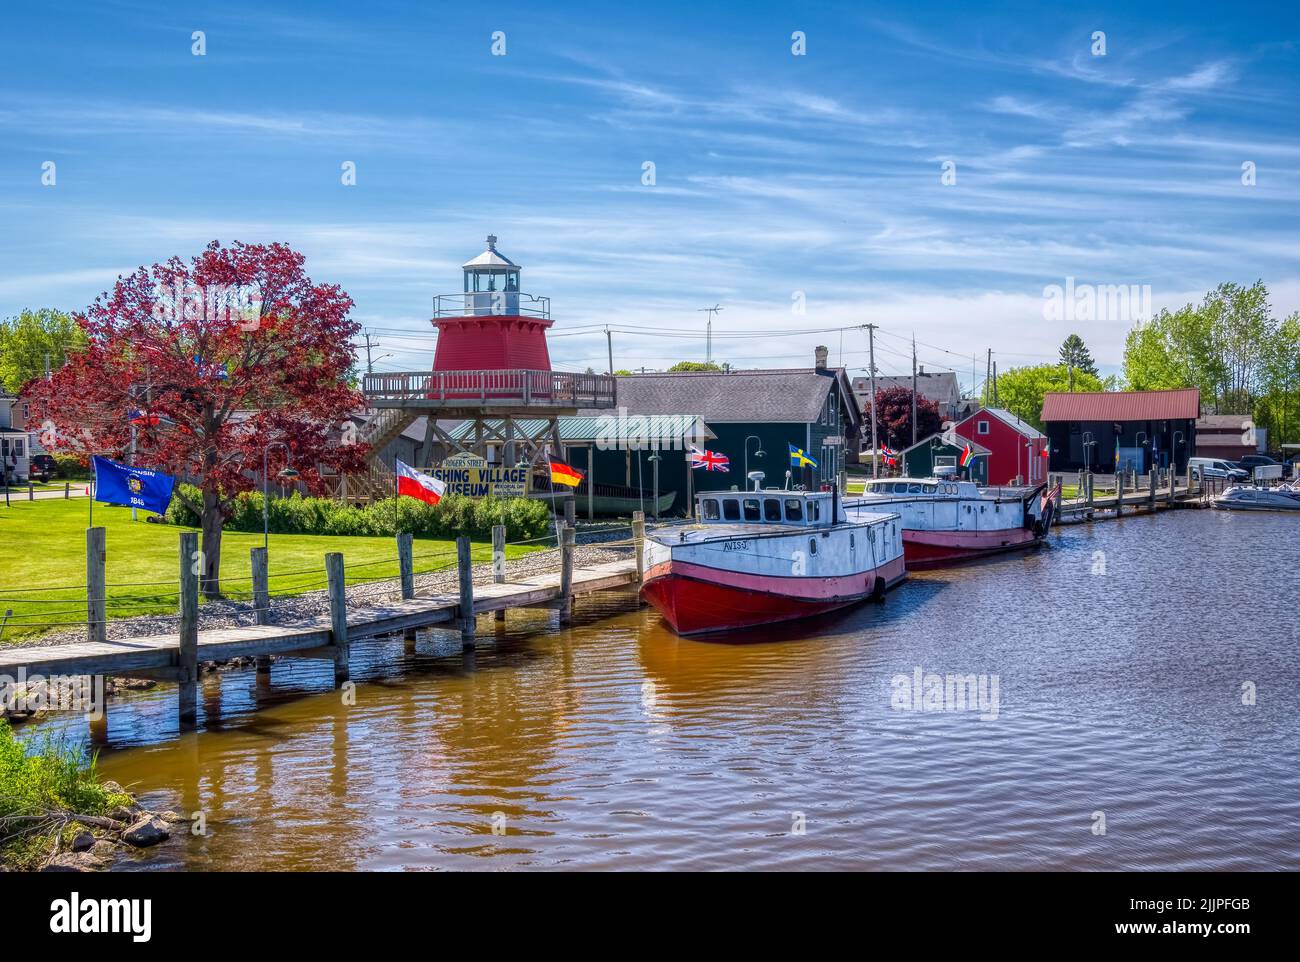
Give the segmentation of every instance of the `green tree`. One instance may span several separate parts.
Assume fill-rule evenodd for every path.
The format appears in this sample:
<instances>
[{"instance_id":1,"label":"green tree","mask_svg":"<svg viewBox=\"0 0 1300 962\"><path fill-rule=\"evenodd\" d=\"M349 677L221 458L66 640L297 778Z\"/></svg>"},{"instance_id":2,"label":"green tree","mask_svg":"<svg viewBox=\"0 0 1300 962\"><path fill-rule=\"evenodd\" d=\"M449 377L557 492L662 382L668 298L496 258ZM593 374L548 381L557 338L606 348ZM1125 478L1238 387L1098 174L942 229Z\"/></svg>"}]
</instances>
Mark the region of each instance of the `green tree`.
<instances>
[{"instance_id":1,"label":"green tree","mask_svg":"<svg viewBox=\"0 0 1300 962\"><path fill-rule=\"evenodd\" d=\"M1060 349L1060 355L1061 363L1072 367L1077 371L1083 371L1096 377L1099 373L1096 367L1095 362L1088 349L1080 336L1072 333L1064 341Z\"/></svg>"},{"instance_id":2,"label":"green tree","mask_svg":"<svg viewBox=\"0 0 1300 962\"><path fill-rule=\"evenodd\" d=\"M50 308L36 310L24 310L19 315L0 321L0 386L12 394L18 394L31 380L44 376L47 360L51 372L63 366L69 352L81 350L86 345L86 335L69 314Z\"/></svg>"},{"instance_id":3,"label":"green tree","mask_svg":"<svg viewBox=\"0 0 1300 962\"><path fill-rule=\"evenodd\" d=\"M710 362L680 361L671 366L667 371L671 373L680 372L721 372L722 368L717 363Z\"/></svg>"},{"instance_id":4,"label":"green tree","mask_svg":"<svg viewBox=\"0 0 1300 962\"><path fill-rule=\"evenodd\" d=\"M1064 364L1043 364L1008 369L997 377L997 392L1000 406L1041 430L1042 426L1041 417L1044 395L1049 392L1066 392L1069 388L1069 372ZM1104 388L1103 383L1096 375L1077 369L1074 375L1074 392L1101 392Z\"/></svg>"}]
</instances>

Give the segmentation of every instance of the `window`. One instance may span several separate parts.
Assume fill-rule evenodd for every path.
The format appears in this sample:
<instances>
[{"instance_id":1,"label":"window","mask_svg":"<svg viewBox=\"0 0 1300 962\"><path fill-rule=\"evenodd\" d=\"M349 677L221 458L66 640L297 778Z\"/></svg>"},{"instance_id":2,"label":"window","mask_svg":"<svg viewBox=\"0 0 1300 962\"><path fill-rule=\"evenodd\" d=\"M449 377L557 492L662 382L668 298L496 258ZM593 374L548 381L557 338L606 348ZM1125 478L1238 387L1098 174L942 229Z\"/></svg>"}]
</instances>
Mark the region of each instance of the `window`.
<instances>
[{"instance_id":1,"label":"window","mask_svg":"<svg viewBox=\"0 0 1300 962\"><path fill-rule=\"evenodd\" d=\"M763 501L764 520L768 522L781 522L782 518L781 505L780 500L773 498L768 498Z\"/></svg>"},{"instance_id":2,"label":"window","mask_svg":"<svg viewBox=\"0 0 1300 962\"><path fill-rule=\"evenodd\" d=\"M706 521L715 521L719 519L719 507L716 499L704 499L702 503L703 507L703 516Z\"/></svg>"},{"instance_id":3,"label":"window","mask_svg":"<svg viewBox=\"0 0 1300 962\"><path fill-rule=\"evenodd\" d=\"M738 521L740 518L740 509L739 502L734 499L725 499L722 503L724 519L730 521Z\"/></svg>"},{"instance_id":4,"label":"window","mask_svg":"<svg viewBox=\"0 0 1300 962\"><path fill-rule=\"evenodd\" d=\"M937 493L938 488L937 484L925 484L923 488L925 494L933 494Z\"/></svg>"},{"instance_id":5,"label":"window","mask_svg":"<svg viewBox=\"0 0 1300 962\"><path fill-rule=\"evenodd\" d=\"M977 434L986 435L990 433L990 428L988 420L982 420L977 422Z\"/></svg>"},{"instance_id":6,"label":"window","mask_svg":"<svg viewBox=\"0 0 1300 962\"><path fill-rule=\"evenodd\" d=\"M911 483L908 487L908 494L917 494L921 493L921 485L917 483Z\"/></svg>"},{"instance_id":7,"label":"window","mask_svg":"<svg viewBox=\"0 0 1300 962\"><path fill-rule=\"evenodd\" d=\"M13 443L14 445L14 450L13 452L16 457L20 457L24 456L24 441L21 439L15 439Z\"/></svg>"},{"instance_id":8,"label":"window","mask_svg":"<svg viewBox=\"0 0 1300 962\"><path fill-rule=\"evenodd\" d=\"M743 508L744 520L748 522L756 522L761 520L759 503L758 499L752 498L746 498L743 502Z\"/></svg>"},{"instance_id":9,"label":"window","mask_svg":"<svg viewBox=\"0 0 1300 962\"><path fill-rule=\"evenodd\" d=\"M820 505L818 500L812 500L808 502L808 520L811 522L815 522L819 520L820 516Z\"/></svg>"},{"instance_id":10,"label":"window","mask_svg":"<svg viewBox=\"0 0 1300 962\"><path fill-rule=\"evenodd\" d=\"M811 555L816 555L817 551L817 543L815 538L810 538L809 543L809 549Z\"/></svg>"},{"instance_id":11,"label":"window","mask_svg":"<svg viewBox=\"0 0 1300 962\"><path fill-rule=\"evenodd\" d=\"M893 484L893 491L897 494L906 494L908 487L906 483L900 483L902 482Z\"/></svg>"},{"instance_id":12,"label":"window","mask_svg":"<svg viewBox=\"0 0 1300 962\"><path fill-rule=\"evenodd\" d=\"M786 520L793 522L802 522L803 518L802 505L800 499L786 499L785 504Z\"/></svg>"}]
</instances>

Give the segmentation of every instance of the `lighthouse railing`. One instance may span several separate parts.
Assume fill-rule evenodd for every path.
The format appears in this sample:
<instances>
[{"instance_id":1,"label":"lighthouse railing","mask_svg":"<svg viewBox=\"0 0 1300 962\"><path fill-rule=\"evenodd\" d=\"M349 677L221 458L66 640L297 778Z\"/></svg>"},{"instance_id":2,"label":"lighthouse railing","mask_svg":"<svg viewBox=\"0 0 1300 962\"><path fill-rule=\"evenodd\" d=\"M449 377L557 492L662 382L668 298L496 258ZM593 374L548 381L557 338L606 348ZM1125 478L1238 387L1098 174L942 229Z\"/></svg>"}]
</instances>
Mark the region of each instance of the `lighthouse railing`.
<instances>
[{"instance_id":1,"label":"lighthouse railing","mask_svg":"<svg viewBox=\"0 0 1300 962\"><path fill-rule=\"evenodd\" d=\"M501 406L517 405L526 406L613 408L616 401L616 379L608 375L521 369L375 373L363 376L362 391L371 402L410 402L409 406L435 406L440 403L463 406L467 402Z\"/></svg>"},{"instance_id":2,"label":"lighthouse railing","mask_svg":"<svg viewBox=\"0 0 1300 962\"><path fill-rule=\"evenodd\" d=\"M484 291L434 295L433 301L434 318L442 318L466 316L522 316L550 320L550 298L517 291Z\"/></svg>"}]
</instances>

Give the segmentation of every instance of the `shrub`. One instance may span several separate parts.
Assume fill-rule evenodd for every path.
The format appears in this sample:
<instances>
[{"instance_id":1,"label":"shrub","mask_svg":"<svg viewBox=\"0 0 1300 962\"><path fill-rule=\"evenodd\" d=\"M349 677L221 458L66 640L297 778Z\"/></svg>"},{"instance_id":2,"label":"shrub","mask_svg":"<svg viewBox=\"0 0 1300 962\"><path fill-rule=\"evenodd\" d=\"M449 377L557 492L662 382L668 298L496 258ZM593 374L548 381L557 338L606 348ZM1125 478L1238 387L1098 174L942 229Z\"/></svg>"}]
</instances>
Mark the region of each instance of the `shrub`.
<instances>
[{"instance_id":1,"label":"shrub","mask_svg":"<svg viewBox=\"0 0 1300 962\"><path fill-rule=\"evenodd\" d=\"M443 540L465 535L480 541L490 539L492 526L505 524L508 541L519 541L540 537L550 530L551 516L548 506L542 501L524 498L501 499L487 498L478 499L449 494L434 506L410 498L386 499L361 507L346 506L327 498L304 497L296 492L288 498L271 498L268 508L268 527L272 533L338 536L390 536L400 529L418 537ZM238 494L225 527L229 530L256 532L262 531L262 492L251 491ZM197 528L201 519L174 496L166 514L168 523ZM178 487L197 503L200 498L199 488L184 484Z\"/></svg>"},{"instance_id":2,"label":"shrub","mask_svg":"<svg viewBox=\"0 0 1300 962\"><path fill-rule=\"evenodd\" d=\"M57 478L68 480L87 480L90 476L87 468L82 466L79 457L75 455L54 453L52 455L56 468Z\"/></svg>"}]
</instances>

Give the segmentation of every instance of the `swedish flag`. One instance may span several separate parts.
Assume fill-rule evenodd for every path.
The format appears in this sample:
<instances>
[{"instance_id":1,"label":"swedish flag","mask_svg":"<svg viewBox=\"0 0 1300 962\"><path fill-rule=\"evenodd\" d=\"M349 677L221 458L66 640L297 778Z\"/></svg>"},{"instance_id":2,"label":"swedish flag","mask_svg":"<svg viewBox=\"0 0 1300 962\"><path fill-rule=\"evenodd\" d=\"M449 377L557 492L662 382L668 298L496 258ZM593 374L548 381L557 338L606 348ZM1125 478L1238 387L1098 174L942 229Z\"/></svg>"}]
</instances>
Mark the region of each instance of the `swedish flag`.
<instances>
[{"instance_id":1,"label":"swedish flag","mask_svg":"<svg viewBox=\"0 0 1300 962\"><path fill-rule=\"evenodd\" d=\"M802 467L806 466L814 468L818 468L818 462L810 457L801 449L789 443L790 462L791 466L803 468Z\"/></svg>"}]
</instances>

